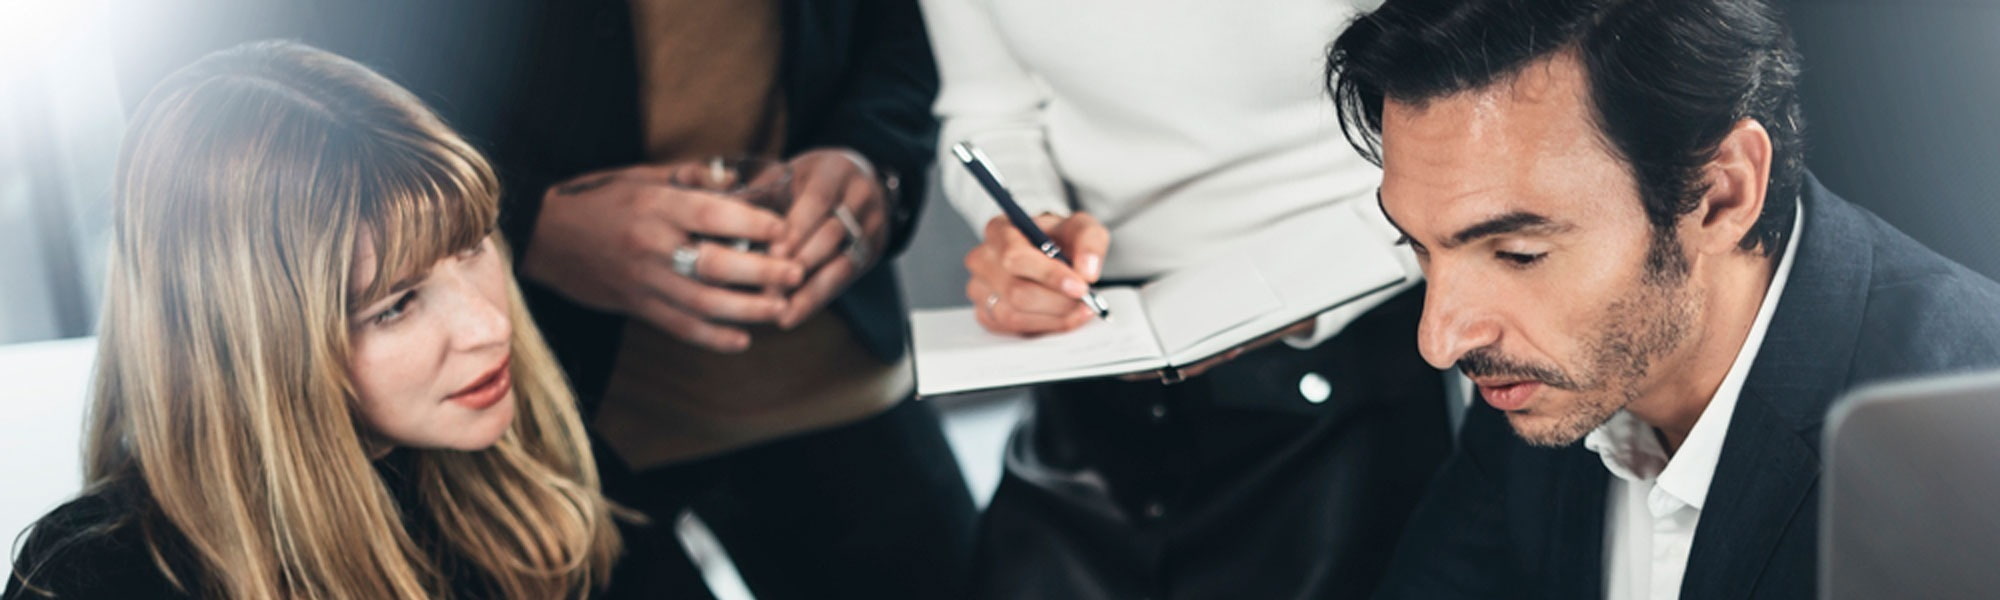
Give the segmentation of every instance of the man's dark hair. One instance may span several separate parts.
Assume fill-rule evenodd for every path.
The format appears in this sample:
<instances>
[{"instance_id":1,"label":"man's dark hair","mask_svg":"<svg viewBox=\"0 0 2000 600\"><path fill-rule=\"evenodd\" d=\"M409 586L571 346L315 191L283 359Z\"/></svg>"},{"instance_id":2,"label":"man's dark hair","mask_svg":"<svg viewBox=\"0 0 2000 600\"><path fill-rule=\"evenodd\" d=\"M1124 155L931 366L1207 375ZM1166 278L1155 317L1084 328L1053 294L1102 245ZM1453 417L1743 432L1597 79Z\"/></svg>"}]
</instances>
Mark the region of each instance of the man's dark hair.
<instances>
[{"instance_id":1,"label":"man's dark hair","mask_svg":"<svg viewBox=\"0 0 2000 600\"><path fill-rule=\"evenodd\" d=\"M1672 240L1676 218L1691 212L1706 188L1703 169L1736 122L1747 117L1763 124L1773 145L1773 157L1763 211L1740 245L1775 258L1789 236L1804 172L1803 123L1796 90L1801 60L1775 9L1760 0L1390 0L1375 12L1357 18L1328 50L1327 85L1338 108L1343 131L1357 150L1379 165L1384 98L1414 105L1507 80L1528 64L1572 50L1585 67L1597 129L1629 165L1654 232Z\"/></svg>"}]
</instances>

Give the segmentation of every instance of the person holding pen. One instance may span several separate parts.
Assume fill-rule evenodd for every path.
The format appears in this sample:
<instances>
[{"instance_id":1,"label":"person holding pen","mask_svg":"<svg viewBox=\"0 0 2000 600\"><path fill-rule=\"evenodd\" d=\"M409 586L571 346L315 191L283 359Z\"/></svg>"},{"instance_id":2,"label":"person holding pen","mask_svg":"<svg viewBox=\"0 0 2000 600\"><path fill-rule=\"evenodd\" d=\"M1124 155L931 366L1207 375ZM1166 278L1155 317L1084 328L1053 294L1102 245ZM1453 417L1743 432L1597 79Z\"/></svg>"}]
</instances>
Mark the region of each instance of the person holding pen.
<instances>
[{"instance_id":1,"label":"person holding pen","mask_svg":"<svg viewBox=\"0 0 2000 600\"><path fill-rule=\"evenodd\" d=\"M1191 1L924 0L923 7L941 75L939 173L943 194L983 238L966 256L965 292L985 329L1010 336L1060 335L1099 317L1085 300L1100 282L1136 283L1199 264L1292 217L1317 209L1353 210L1369 219L1385 247L1398 237L1373 203L1380 172L1350 151L1322 93L1324 47L1364 3L1260 0L1248 6ZM1421 361L1413 340L1423 297L1413 283L1386 290L1294 326L1269 338L1180 371L1186 381L1168 385L1149 374L1039 386L1006 454L1004 477L981 523L971 591L979 598L1362 598L1375 587L1411 506L1450 447L1442 376ZM1054 259L1017 226L951 148L961 141L979 149L1014 203L1068 260ZM1417 274L1413 259L1399 250L1400 269Z\"/></svg>"},{"instance_id":2,"label":"person holding pen","mask_svg":"<svg viewBox=\"0 0 2000 600\"><path fill-rule=\"evenodd\" d=\"M989 159L969 142L960 142L952 146L951 152L976 180L1001 209L1008 224L1042 255L1066 266L1075 266L1070 258L1012 198L1011 194L991 168ZM1062 291L1075 295L1097 318L1109 318L1109 307L1095 292L1087 289L1082 294L1074 294L1075 288L1071 286ZM997 294L988 294L997 303Z\"/></svg>"}]
</instances>

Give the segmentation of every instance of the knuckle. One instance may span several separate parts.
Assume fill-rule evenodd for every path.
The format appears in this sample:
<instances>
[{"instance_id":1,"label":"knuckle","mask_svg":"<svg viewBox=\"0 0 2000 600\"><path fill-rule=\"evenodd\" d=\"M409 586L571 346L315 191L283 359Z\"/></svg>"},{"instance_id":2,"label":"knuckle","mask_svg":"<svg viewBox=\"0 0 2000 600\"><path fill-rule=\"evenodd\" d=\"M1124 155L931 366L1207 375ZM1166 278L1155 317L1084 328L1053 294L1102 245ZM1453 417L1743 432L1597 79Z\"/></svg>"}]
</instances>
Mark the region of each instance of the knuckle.
<instances>
[{"instance_id":1,"label":"knuckle","mask_svg":"<svg viewBox=\"0 0 2000 600\"><path fill-rule=\"evenodd\" d=\"M822 221L814 231L814 238L829 244L837 244L846 234L846 228L837 219L827 219Z\"/></svg>"},{"instance_id":2,"label":"knuckle","mask_svg":"<svg viewBox=\"0 0 2000 600\"><path fill-rule=\"evenodd\" d=\"M702 291L691 295L684 304L688 309L701 314L712 316L721 308L721 304L712 292Z\"/></svg>"},{"instance_id":3,"label":"knuckle","mask_svg":"<svg viewBox=\"0 0 2000 600\"><path fill-rule=\"evenodd\" d=\"M607 271L614 280L608 282L612 287L622 290L631 290L645 286L648 281L649 271L641 261L622 261L607 266Z\"/></svg>"},{"instance_id":4,"label":"knuckle","mask_svg":"<svg viewBox=\"0 0 2000 600\"><path fill-rule=\"evenodd\" d=\"M830 204L828 195L816 188L802 191L796 199L795 203L809 208L813 214L823 213L826 207Z\"/></svg>"},{"instance_id":5,"label":"knuckle","mask_svg":"<svg viewBox=\"0 0 2000 600\"><path fill-rule=\"evenodd\" d=\"M726 271L718 262L718 258L713 251L705 249L695 257L692 269L696 280L706 280L716 278Z\"/></svg>"},{"instance_id":6,"label":"knuckle","mask_svg":"<svg viewBox=\"0 0 2000 600\"><path fill-rule=\"evenodd\" d=\"M1030 307L1035 305L1037 299L1034 288L1028 286L1017 285L1009 288L1002 294L1003 302L1022 307Z\"/></svg>"},{"instance_id":7,"label":"knuckle","mask_svg":"<svg viewBox=\"0 0 2000 600\"><path fill-rule=\"evenodd\" d=\"M693 324L687 336L689 341L715 351L724 351L729 349L728 338L726 332L714 327L701 324Z\"/></svg>"},{"instance_id":8,"label":"knuckle","mask_svg":"<svg viewBox=\"0 0 2000 600\"><path fill-rule=\"evenodd\" d=\"M645 236L635 227L625 227L619 229L612 241L617 253L624 256L639 256L644 254L650 247L653 242L650 236Z\"/></svg>"},{"instance_id":9,"label":"knuckle","mask_svg":"<svg viewBox=\"0 0 2000 600\"><path fill-rule=\"evenodd\" d=\"M790 269L788 264L777 261L766 261L760 270L762 274L762 279L771 282L781 282L787 279Z\"/></svg>"},{"instance_id":10,"label":"knuckle","mask_svg":"<svg viewBox=\"0 0 2000 600\"><path fill-rule=\"evenodd\" d=\"M691 333L694 323L672 307L660 304L652 304L645 314L648 320L660 326L667 331L681 337L686 337Z\"/></svg>"},{"instance_id":11,"label":"knuckle","mask_svg":"<svg viewBox=\"0 0 2000 600\"><path fill-rule=\"evenodd\" d=\"M1005 267L1003 263L1004 253L991 247L987 247L980 250L971 266L977 269L983 269L990 272L995 271L1004 271Z\"/></svg>"},{"instance_id":12,"label":"knuckle","mask_svg":"<svg viewBox=\"0 0 2000 600\"><path fill-rule=\"evenodd\" d=\"M1027 249L1021 247L1012 247L1005 251L1001 259L1001 264L1008 272L1023 273L1030 271L1032 260Z\"/></svg>"},{"instance_id":13,"label":"knuckle","mask_svg":"<svg viewBox=\"0 0 2000 600\"><path fill-rule=\"evenodd\" d=\"M1004 235L1007 232L991 232L981 241L981 246L992 250L996 252L1002 252L1012 245L1013 240Z\"/></svg>"},{"instance_id":14,"label":"knuckle","mask_svg":"<svg viewBox=\"0 0 2000 600\"><path fill-rule=\"evenodd\" d=\"M1027 330L1023 325L1019 316L1011 313L1003 314L996 311L993 318L1000 328L1007 331L1018 332L1023 332Z\"/></svg>"},{"instance_id":15,"label":"knuckle","mask_svg":"<svg viewBox=\"0 0 2000 600\"><path fill-rule=\"evenodd\" d=\"M1064 281L1069 277L1067 271L1059 269L1049 269L1040 274L1039 280L1051 289L1060 289Z\"/></svg>"},{"instance_id":16,"label":"knuckle","mask_svg":"<svg viewBox=\"0 0 2000 600\"><path fill-rule=\"evenodd\" d=\"M724 209L726 205L715 202L702 202L695 206L691 216L694 226L706 230L714 230L726 217Z\"/></svg>"}]
</instances>

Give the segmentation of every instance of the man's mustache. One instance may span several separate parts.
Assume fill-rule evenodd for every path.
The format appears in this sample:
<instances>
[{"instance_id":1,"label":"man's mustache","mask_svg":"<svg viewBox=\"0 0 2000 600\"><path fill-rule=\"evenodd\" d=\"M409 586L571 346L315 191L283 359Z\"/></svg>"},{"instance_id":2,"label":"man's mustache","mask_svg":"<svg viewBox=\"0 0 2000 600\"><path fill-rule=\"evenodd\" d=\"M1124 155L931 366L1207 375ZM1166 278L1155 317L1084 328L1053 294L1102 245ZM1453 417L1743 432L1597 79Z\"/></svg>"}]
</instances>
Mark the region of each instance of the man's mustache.
<instances>
[{"instance_id":1,"label":"man's mustache","mask_svg":"<svg viewBox=\"0 0 2000 600\"><path fill-rule=\"evenodd\" d=\"M1470 377L1487 377L1516 378L1536 381L1555 388L1574 391L1582 387L1557 368L1512 359L1502 356L1490 348L1479 348L1465 354L1455 365L1461 372Z\"/></svg>"}]
</instances>

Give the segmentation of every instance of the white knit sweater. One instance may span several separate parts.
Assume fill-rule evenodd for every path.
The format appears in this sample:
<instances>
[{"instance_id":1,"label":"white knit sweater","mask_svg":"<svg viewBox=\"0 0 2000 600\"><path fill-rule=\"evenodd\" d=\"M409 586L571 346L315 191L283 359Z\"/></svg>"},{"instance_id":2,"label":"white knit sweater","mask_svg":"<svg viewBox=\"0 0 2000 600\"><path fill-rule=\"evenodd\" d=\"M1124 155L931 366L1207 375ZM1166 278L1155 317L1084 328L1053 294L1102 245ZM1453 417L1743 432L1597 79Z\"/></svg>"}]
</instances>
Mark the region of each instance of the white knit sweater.
<instances>
[{"instance_id":1,"label":"white knit sweater","mask_svg":"<svg viewBox=\"0 0 2000 600\"><path fill-rule=\"evenodd\" d=\"M977 232L1000 211L948 152L951 144L969 139L985 152L1029 214L1086 211L1105 221L1112 239L1104 270L1106 279L1148 278L1196 263L1286 217L1334 202L1347 202L1379 224L1385 245L1396 237L1373 204L1380 172L1356 154L1341 135L1332 103L1324 90L1325 49L1355 14L1379 2L1349 0L923 0L923 9L943 82L935 110L943 120L938 172L945 195ZM1293 345L1315 344L1394 291L1321 319L1316 336Z\"/></svg>"}]
</instances>

